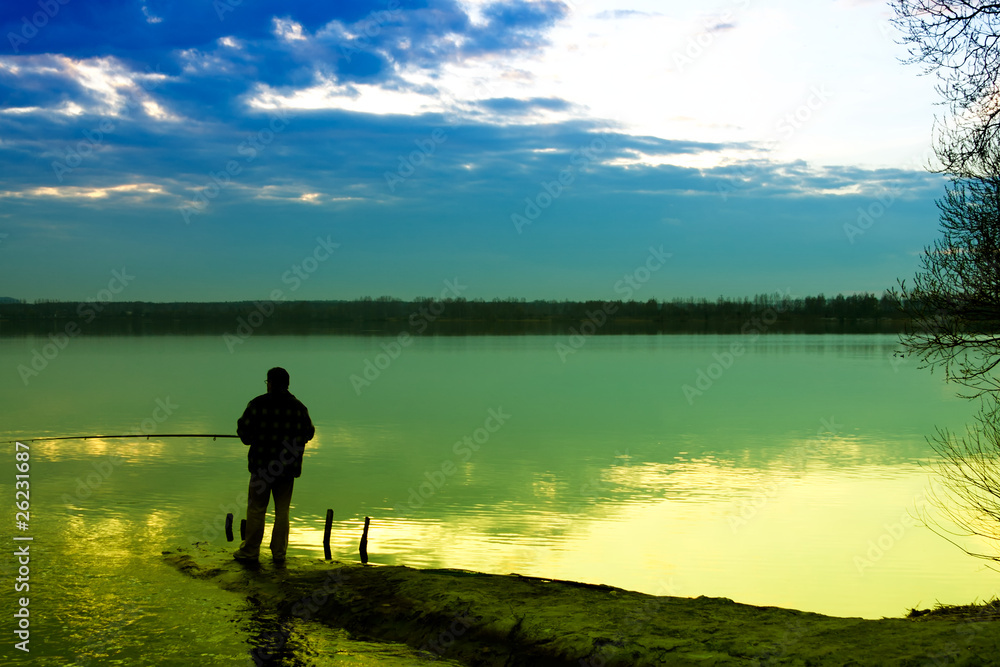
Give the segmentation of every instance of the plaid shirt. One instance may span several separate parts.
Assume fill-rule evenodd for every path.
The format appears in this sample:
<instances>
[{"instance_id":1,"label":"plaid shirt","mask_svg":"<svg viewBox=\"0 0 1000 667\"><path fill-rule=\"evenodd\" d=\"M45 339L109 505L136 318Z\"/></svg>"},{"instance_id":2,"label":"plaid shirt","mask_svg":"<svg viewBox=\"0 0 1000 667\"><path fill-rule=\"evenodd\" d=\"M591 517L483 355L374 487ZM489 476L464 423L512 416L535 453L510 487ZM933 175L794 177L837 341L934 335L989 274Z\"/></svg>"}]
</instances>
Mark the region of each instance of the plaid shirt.
<instances>
[{"instance_id":1,"label":"plaid shirt","mask_svg":"<svg viewBox=\"0 0 1000 667\"><path fill-rule=\"evenodd\" d=\"M250 401L237 425L237 433L244 444L248 445L248 470L261 476L276 479L300 476L303 451L306 443L314 436L315 430L305 406L287 391L262 394Z\"/></svg>"}]
</instances>

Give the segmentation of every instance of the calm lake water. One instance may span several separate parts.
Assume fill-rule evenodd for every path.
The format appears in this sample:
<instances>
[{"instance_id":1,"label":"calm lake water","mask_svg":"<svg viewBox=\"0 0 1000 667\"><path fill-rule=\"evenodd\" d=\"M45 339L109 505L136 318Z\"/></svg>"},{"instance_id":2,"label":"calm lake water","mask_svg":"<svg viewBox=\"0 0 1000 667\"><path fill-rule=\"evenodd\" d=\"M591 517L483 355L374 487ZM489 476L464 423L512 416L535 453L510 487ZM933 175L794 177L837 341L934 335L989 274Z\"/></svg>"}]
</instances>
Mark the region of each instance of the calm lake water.
<instances>
[{"instance_id":1,"label":"calm lake water","mask_svg":"<svg viewBox=\"0 0 1000 667\"><path fill-rule=\"evenodd\" d=\"M655 594L725 597L748 604L784 606L842 616L902 616L910 607L988 599L1000 591L1000 577L912 519L925 508L934 454L924 439L937 425L961 429L974 412L941 378L895 356L895 336L631 336L594 336L567 355L565 336L417 337L397 349L394 337L285 337L256 335L229 350L221 336L73 338L35 377L18 373L50 341L44 337L0 339L3 440L80 434L151 433L150 439L35 442L31 444L32 658L39 664L158 664L167 656L244 664L271 619L235 595L186 578L161 563L160 551L200 541L225 546L224 514L243 514L246 490L245 447L237 440L157 439L156 433L231 433L248 399L264 391L264 372L276 364L290 370L293 392L308 406L317 428L294 497L290 554L321 556L325 509L334 508L333 556L355 560L364 517L372 517L368 548L371 562L468 569L597 582ZM306 656L347 650L337 634L299 622L289 647ZM13 499L12 474L0 476L2 497ZM13 558L3 557L4 578L13 579ZM6 445L8 473L14 472L13 445ZM6 500L7 526L13 525L13 502ZM4 609L15 604L8 590Z\"/></svg>"}]
</instances>

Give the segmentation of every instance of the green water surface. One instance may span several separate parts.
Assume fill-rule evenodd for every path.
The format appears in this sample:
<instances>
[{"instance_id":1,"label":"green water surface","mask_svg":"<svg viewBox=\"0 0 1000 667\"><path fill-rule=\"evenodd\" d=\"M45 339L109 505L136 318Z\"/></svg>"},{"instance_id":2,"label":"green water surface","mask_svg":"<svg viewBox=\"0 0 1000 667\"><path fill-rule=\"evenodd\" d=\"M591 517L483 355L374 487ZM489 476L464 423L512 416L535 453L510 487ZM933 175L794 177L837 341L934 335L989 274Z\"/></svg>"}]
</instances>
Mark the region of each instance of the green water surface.
<instances>
[{"instance_id":1,"label":"green water surface","mask_svg":"<svg viewBox=\"0 0 1000 667\"><path fill-rule=\"evenodd\" d=\"M186 579L160 562L160 552L198 540L225 546L225 513L243 513L247 479L244 446L237 440L156 438L165 433L231 433L248 399L264 391L265 370L279 364L291 372L291 389L308 407L317 428L293 496L291 554L321 556L325 509L334 508L333 555L355 560L364 517L371 517L368 551L372 562L467 569L597 582L655 594L727 597L743 603L784 606L842 616L900 616L911 607L991 598L998 590L997 575L912 519L923 511L933 479L924 465L935 458L925 439L938 426L961 428L975 410L938 377L895 355L895 336L596 336L574 341L557 336L449 337L383 337L256 335L230 349L221 336L80 337L57 351L44 336L0 339L3 440L82 434L149 433L147 438L31 442L33 658L40 664L144 664L138 656L210 657L222 664L245 664L263 626L246 600ZM288 632L290 656L334 653L339 638L297 626ZM9 474L0 478L7 525L14 525L14 446L5 445ZM3 557L4 578L13 579L14 560Z\"/></svg>"}]
</instances>

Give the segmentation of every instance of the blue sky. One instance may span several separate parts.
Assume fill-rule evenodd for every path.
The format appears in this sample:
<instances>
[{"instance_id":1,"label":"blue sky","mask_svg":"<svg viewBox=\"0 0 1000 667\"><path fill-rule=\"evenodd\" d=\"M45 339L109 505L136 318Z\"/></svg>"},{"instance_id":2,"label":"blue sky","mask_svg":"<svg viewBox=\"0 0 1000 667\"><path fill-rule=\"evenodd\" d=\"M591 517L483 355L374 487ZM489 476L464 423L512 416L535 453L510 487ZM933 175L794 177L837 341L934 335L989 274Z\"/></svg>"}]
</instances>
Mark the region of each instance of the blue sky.
<instances>
[{"instance_id":1,"label":"blue sky","mask_svg":"<svg viewBox=\"0 0 1000 667\"><path fill-rule=\"evenodd\" d=\"M614 288L625 275L643 277L632 298L744 296L780 290L795 295L882 290L913 274L920 252L937 234L935 199L943 193L943 179L926 171L937 99L933 79L902 63L887 3L856 0L729 0L713 3L590 0L269 2L251 0L147 1L36 0L3 3L0 20L0 296L85 300L114 290L116 300L238 300L267 298L275 289L294 299L437 296L457 279L466 298L601 299L621 297Z\"/></svg>"}]
</instances>

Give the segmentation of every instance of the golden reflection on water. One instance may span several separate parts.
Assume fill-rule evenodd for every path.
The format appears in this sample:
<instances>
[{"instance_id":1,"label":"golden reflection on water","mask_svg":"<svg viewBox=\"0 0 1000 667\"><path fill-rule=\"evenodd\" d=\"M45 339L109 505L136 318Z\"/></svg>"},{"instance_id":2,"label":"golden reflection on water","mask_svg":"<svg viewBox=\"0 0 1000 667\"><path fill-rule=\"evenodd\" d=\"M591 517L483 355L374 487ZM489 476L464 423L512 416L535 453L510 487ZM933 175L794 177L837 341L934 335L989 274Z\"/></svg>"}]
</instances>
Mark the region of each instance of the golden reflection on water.
<instances>
[{"instance_id":1,"label":"golden reflection on water","mask_svg":"<svg viewBox=\"0 0 1000 667\"><path fill-rule=\"evenodd\" d=\"M572 479L554 469L529 473L528 496L485 502L440 502L417 514L373 508L368 549L372 563L455 568L602 583L655 594L720 596L754 604L775 605L842 615L899 616L912 606L934 604L924 591L948 590L956 603L989 596L972 576L979 565L956 558L955 548L919 524L915 518L926 506L929 479L915 463L865 463L865 454L880 446L855 435L778 442L774 465L752 467L753 457L677 454L673 461L659 462L616 456L588 478ZM149 554L177 541L179 527L186 524L181 496L161 507L133 507L135 499L117 493L157 460L204 454L203 448L167 443L119 443L108 440L62 448L48 442L34 451L56 462L77 459L99 462L120 454L128 464L105 479L105 486L67 506L58 541L85 565L65 587L71 623L94 623L86 618L95 613L108 628L143 622L145 602L132 600L129 614L123 614L122 582L137 580L136 571L148 566ZM298 494L293 502L292 551L322 557L323 518L313 496ZM357 561L363 516L336 517L330 541L334 558ZM459 487L487 482L494 471L481 459L462 464L448 483ZM98 470L81 460L78 479ZM241 497L245 483L242 472L233 486Z\"/></svg>"},{"instance_id":2,"label":"golden reflection on water","mask_svg":"<svg viewBox=\"0 0 1000 667\"><path fill-rule=\"evenodd\" d=\"M150 439L122 438L109 439L93 438L74 440L43 440L30 443L31 449L39 458L53 462L81 459L109 459L117 463L128 462L135 463L163 457L169 446L163 439L157 440L153 435ZM170 455L176 455L175 450Z\"/></svg>"},{"instance_id":3,"label":"golden reflection on water","mask_svg":"<svg viewBox=\"0 0 1000 667\"><path fill-rule=\"evenodd\" d=\"M898 616L919 603L933 604L922 591L948 590L956 603L989 596L971 574L981 566L956 558L955 548L918 523L927 506L928 476L918 467L902 464L840 469L818 459L791 471L778 466L769 470L730 467L707 458L666 464L611 465L602 473L599 494L560 500L574 504L573 514L545 506L568 492L551 472L534 475L533 490L540 507L529 510L521 500L444 509L437 517L372 517L368 548L371 562L428 567L446 567L602 583L654 594L726 597L751 604L783 606L837 615ZM363 519L353 518L335 522L331 542L334 559L357 560ZM293 547L320 556L322 552L322 521L296 522L292 532ZM851 453L858 441L847 439L834 449L838 457Z\"/></svg>"},{"instance_id":4,"label":"golden reflection on water","mask_svg":"<svg viewBox=\"0 0 1000 667\"><path fill-rule=\"evenodd\" d=\"M178 594L189 582L173 578L156 558L178 518L176 512L154 510L147 513L119 512L102 507L71 507L56 520L49 507L47 523L58 520L58 530L48 530L42 542L34 542L41 562L50 562L38 579L38 592L34 594L36 609L48 609L40 622L57 624L37 634L54 639L64 634L68 642L42 645L33 655L38 655L38 664L106 664L123 660L130 664L154 664L171 656L190 655L191 647L213 646L208 657L236 661L244 651L242 637L228 625L224 611L227 604L234 610L233 599L221 595L214 607L185 604L186 594ZM149 655L149 644L157 645L156 655ZM158 585L151 585L151 579L159 579Z\"/></svg>"}]
</instances>

